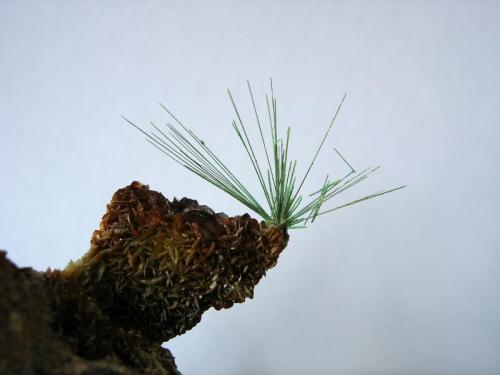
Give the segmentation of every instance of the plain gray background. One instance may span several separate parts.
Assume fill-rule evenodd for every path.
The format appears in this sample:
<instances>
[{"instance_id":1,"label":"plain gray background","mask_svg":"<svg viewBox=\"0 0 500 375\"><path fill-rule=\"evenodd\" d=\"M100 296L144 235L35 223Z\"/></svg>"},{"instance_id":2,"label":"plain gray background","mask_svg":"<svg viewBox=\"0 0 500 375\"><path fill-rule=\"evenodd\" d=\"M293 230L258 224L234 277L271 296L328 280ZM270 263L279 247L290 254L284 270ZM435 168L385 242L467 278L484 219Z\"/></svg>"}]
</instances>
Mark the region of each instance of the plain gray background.
<instances>
[{"instance_id":1,"label":"plain gray background","mask_svg":"<svg viewBox=\"0 0 500 375\"><path fill-rule=\"evenodd\" d=\"M183 374L500 374L500 129L500 7L498 2L421 2L235 1L231 2L77 1L16 2L3 0L0 9L0 245L18 265L39 269L60 267L83 254L113 192L137 179L170 198L187 196L234 216L248 210L161 155L120 118L122 114L142 125L168 120L157 103L162 100L229 163L254 190L257 186L247 160L230 127L233 114L225 90L231 88L245 114L250 107L244 81L250 78L261 110L270 75L275 83L282 126L292 126L292 152L303 171L344 92L349 93L335 128L311 176L307 192L319 185L327 172L336 176L346 171L332 150L335 145L357 168L381 164L380 172L333 203L340 203L381 189L407 184L407 189L325 216L305 230L292 231L290 243L276 267L259 283L253 300L221 312L209 311L195 329L167 343Z\"/></svg>"}]
</instances>

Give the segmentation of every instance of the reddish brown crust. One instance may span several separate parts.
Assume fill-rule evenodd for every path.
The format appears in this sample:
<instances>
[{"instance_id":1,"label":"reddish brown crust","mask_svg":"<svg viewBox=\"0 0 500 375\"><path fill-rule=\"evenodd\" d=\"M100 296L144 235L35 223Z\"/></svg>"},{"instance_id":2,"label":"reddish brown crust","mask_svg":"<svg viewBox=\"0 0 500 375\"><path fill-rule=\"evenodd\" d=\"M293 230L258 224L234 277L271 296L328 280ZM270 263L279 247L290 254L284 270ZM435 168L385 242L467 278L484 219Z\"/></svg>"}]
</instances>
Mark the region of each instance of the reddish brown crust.
<instances>
[{"instance_id":1,"label":"reddish brown crust","mask_svg":"<svg viewBox=\"0 0 500 375\"><path fill-rule=\"evenodd\" d=\"M170 202L160 193L149 190L149 186L134 182L129 186L119 190L114 195L101 222L100 229L94 232L89 251L76 266L69 267L65 272L67 277L76 278L99 300L103 302L108 313L118 319L125 328L138 329L153 341L165 341L190 329L199 322L204 311L211 307L218 309L228 308L253 296L253 289L269 268L274 267L289 238L286 231L258 222L247 214L234 217L218 214L190 199Z\"/></svg>"}]
</instances>

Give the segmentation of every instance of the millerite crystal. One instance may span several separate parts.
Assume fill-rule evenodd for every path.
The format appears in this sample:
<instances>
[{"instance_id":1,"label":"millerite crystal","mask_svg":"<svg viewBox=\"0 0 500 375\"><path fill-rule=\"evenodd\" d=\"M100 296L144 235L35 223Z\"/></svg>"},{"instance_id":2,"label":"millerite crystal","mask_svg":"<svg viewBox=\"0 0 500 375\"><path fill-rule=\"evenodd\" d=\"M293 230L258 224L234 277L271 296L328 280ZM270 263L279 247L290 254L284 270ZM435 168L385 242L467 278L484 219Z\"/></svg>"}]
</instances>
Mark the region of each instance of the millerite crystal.
<instances>
[{"instance_id":1,"label":"millerite crystal","mask_svg":"<svg viewBox=\"0 0 500 375\"><path fill-rule=\"evenodd\" d=\"M319 216L350 205L403 188L403 186L375 193L336 207L322 210L325 203L365 179L379 168L368 168L358 173L336 149L337 153L350 169L348 173L335 179L330 179L328 174L318 189L310 194L308 203L301 195L302 188L334 124L346 96L343 97L306 171L301 179L297 180L296 171L297 161L289 159L290 129L289 127L284 138L279 138L278 127L277 104L271 80L271 95L266 97L267 120L269 127L269 138L267 142L250 84L247 80L248 88L265 157L264 161L257 158L257 152L250 139L241 114L230 91L228 93L237 118L231 124L237 136L250 160L251 167L255 172L265 199L265 203L258 201L255 197L206 143L187 127L165 106L161 105L172 119L174 123L168 123L162 128L151 122L153 132L147 132L126 118L125 120L145 135L148 141L173 160L239 201L256 213L267 223L282 228L291 229L304 227L308 221L313 222ZM261 165L267 165L266 171L262 169Z\"/></svg>"}]
</instances>

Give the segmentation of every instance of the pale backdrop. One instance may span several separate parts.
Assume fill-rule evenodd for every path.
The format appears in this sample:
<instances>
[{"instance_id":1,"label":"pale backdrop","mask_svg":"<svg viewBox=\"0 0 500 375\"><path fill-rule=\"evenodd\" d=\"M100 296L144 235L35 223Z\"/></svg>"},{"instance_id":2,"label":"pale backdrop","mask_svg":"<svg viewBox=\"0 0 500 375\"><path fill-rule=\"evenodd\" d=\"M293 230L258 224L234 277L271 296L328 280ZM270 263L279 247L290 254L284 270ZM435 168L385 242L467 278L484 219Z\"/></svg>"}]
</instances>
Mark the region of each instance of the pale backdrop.
<instances>
[{"instance_id":1,"label":"pale backdrop","mask_svg":"<svg viewBox=\"0 0 500 375\"><path fill-rule=\"evenodd\" d=\"M218 374L499 374L500 370L500 30L498 1L482 2L211 1L207 2L145 1L4 1L0 2L0 245L18 265L39 269L60 267L83 254L113 192L136 179L172 198L187 196L232 215L244 213L247 209L166 159L120 118L122 114L146 126L148 119L160 122L168 119L157 103L162 100L223 156L254 189L257 183L229 125L233 115L225 91L231 87L245 111L249 107L244 80L251 79L260 107L271 75L274 80L283 125L292 125L292 152L304 168L344 92L349 93L335 129L310 177L318 185L327 171L336 175L344 171L333 151L334 145L357 167L381 165L381 172L336 202L406 183L408 189L326 216L306 230L292 231L290 243L279 263L257 287L254 300L222 312L208 311L197 328L167 343L185 375Z\"/></svg>"}]
</instances>

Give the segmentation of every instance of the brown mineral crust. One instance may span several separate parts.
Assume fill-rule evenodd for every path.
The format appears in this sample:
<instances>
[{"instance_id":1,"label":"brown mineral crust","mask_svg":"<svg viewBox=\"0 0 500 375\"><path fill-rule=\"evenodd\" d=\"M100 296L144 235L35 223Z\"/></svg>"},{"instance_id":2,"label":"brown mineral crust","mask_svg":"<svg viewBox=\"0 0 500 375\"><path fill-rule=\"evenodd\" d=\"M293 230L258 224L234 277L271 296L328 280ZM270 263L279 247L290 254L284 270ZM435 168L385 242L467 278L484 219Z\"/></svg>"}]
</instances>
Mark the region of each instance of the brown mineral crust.
<instances>
[{"instance_id":1,"label":"brown mineral crust","mask_svg":"<svg viewBox=\"0 0 500 375\"><path fill-rule=\"evenodd\" d=\"M99 228L92 236L90 250L78 262L72 262L64 269L42 273L27 269L20 269L6 259L4 252L0 252L0 320L0 374L119 375L179 375L171 353L159 345L165 341L188 330L199 322L204 311L212 307L217 309L226 308L252 297L255 285L275 263L289 240L286 230L260 223L246 215L231 217L221 213L216 214L209 208L187 198L170 202L160 193L149 190L148 186L135 182L115 193Z\"/></svg>"},{"instance_id":2,"label":"brown mineral crust","mask_svg":"<svg viewBox=\"0 0 500 375\"><path fill-rule=\"evenodd\" d=\"M126 331L138 331L152 342L163 342L190 329L199 322L204 311L212 307L217 309L228 308L253 296L253 289L268 269L273 267L288 241L288 235L285 230L257 222L248 215L229 217L221 213L215 214L208 207L199 205L196 201L184 198L170 202L160 193L149 190L148 186L135 182L129 186L119 190L114 195L101 222L100 229L94 232L89 252L79 261L68 266L61 274L62 279L75 280L85 287L86 293L98 302L102 310Z\"/></svg>"}]
</instances>

